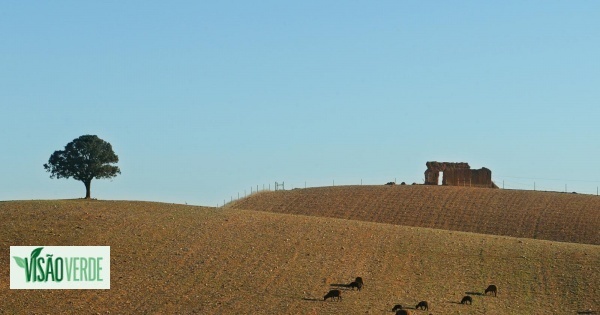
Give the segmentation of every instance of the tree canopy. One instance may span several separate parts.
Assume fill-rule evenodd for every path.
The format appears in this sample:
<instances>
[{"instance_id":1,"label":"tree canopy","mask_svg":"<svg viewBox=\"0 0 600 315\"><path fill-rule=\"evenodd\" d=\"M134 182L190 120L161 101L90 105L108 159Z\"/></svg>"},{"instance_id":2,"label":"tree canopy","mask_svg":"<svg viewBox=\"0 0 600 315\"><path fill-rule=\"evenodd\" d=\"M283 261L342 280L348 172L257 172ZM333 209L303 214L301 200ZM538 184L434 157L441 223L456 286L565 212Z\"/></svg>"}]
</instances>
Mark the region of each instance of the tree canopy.
<instances>
[{"instance_id":1,"label":"tree canopy","mask_svg":"<svg viewBox=\"0 0 600 315\"><path fill-rule=\"evenodd\" d=\"M86 190L86 199L91 199L91 183L92 179L111 178L116 176L121 173L118 166L112 165L118 162L118 157L113 150L111 144L99 138L95 135L83 135L67 144L64 150L56 150L50 157L47 163L43 165L46 170L51 173L50 178L73 178L84 183Z\"/></svg>"}]
</instances>

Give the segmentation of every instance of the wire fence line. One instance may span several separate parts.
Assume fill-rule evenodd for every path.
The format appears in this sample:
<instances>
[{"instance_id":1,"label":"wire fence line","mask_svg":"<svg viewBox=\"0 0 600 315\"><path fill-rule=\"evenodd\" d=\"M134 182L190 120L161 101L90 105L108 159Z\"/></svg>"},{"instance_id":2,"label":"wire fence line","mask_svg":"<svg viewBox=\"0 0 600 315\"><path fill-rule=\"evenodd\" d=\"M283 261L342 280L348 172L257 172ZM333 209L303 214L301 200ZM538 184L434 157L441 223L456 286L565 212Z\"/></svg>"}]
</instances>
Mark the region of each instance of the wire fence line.
<instances>
[{"instance_id":1,"label":"wire fence line","mask_svg":"<svg viewBox=\"0 0 600 315\"><path fill-rule=\"evenodd\" d=\"M600 189L600 181L588 180L551 179L547 178L531 178L511 176L496 176L495 184L500 188L507 189L523 190L544 191L553 192L574 193L592 195L599 195Z\"/></svg>"},{"instance_id":2,"label":"wire fence line","mask_svg":"<svg viewBox=\"0 0 600 315\"><path fill-rule=\"evenodd\" d=\"M539 178L528 178L508 176L496 176L493 180L496 185L501 189L516 190L523 190L549 192L574 193L599 196L600 190L600 181L578 180L545 179ZM268 191L289 190L308 188L326 187L356 185L384 185L393 181L385 182L368 183L362 179L358 182L350 181L336 182L334 178L329 183L321 181L315 185L309 185L307 181L290 183L276 181L272 183L252 186L241 191L235 195L231 195L229 199L223 199L223 203L217 203L217 208L222 207L241 199L248 197L257 193ZM422 185L424 182L424 178L420 183L414 182L401 182L402 184L411 185L417 184ZM393 184L398 184L396 178L394 178ZM585 182L585 185L580 184ZM465 186L470 186L466 183Z\"/></svg>"},{"instance_id":3,"label":"wire fence line","mask_svg":"<svg viewBox=\"0 0 600 315\"><path fill-rule=\"evenodd\" d=\"M229 199L224 199L222 203L218 203L216 207L222 207L236 201L250 196L254 194L266 191L291 190L305 188L328 187L336 186L359 185L375 185L386 184L374 181L368 183L362 179L355 181L348 180L340 182L333 179L327 183L320 181L309 185L309 181L294 182L276 181L272 183L252 186L239 192L235 195L231 195ZM394 183L397 181L394 178Z\"/></svg>"}]
</instances>

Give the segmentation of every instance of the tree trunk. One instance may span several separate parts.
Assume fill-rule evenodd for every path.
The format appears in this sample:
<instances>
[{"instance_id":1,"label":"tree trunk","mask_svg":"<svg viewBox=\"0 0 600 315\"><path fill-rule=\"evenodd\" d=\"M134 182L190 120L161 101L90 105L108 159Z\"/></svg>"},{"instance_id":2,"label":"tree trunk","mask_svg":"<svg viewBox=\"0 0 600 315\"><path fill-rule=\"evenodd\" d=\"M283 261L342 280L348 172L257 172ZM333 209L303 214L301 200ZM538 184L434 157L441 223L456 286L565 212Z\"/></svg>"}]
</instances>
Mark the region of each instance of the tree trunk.
<instances>
[{"instance_id":1,"label":"tree trunk","mask_svg":"<svg viewBox=\"0 0 600 315\"><path fill-rule=\"evenodd\" d=\"M86 188L86 195L85 199L91 199L91 180L86 180L88 181L84 181L84 184Z\"/></svg>"}]
</instances>

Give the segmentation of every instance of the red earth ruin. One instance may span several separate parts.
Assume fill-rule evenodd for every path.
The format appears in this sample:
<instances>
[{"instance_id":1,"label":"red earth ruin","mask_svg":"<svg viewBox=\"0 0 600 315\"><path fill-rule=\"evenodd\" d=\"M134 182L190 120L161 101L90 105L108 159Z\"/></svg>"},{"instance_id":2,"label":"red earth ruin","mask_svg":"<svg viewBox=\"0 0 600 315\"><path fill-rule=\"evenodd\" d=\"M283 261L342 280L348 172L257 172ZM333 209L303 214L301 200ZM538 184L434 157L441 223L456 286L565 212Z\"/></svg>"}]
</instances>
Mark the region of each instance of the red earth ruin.
<instances>
[{"instance_id":1,"label":"red earth ruin","mask_svg":"<svg viewBox=\"0 0 600 315\"><path fill-rule=\"evenodd\" d=\"M425 172L425 185L440 185L440 174L443 173L441 183L441 185L456 186L466 186L492 188L498 188L492 180L491 174L491 170L486 168L476 169L471 169L468 163L462 162L456 163L430 161L426 163L427 169Z\"/></svg>"}]
</instances>

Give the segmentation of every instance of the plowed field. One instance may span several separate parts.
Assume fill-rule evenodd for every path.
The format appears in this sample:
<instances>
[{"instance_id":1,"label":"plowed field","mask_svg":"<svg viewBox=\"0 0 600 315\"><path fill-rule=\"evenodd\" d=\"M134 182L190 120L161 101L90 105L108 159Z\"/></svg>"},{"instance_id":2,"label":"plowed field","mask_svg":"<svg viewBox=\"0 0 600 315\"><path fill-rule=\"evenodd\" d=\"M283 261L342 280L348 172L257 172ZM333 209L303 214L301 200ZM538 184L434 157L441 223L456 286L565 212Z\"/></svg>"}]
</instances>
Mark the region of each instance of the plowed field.
<instances>
[{"instance_id":1,"label":"plowed field","mask_svg":"<svg viewBox=\"0 0 600 315\"><path fill-rule=\"evenodd\" d=\"M64 200L0 202L0 313L5 314L390 314L394 304L402 304L417 314L574 314L591 310L598 311L600 306L600 246L439 230L353 220L231 209L221 209L146 202ZM9 290L9 245L107 245L111 247L111 290ZM323 295L332 288L342 289L343 301L322 301ZM358 275L364 278L365 286L361 292L344 287ZM486 286L493 283L499 287L498 297L481 295ZM416 303L426 299L430 304L429 312L414 310ZM474 298L473 306L458 303L466 293Z\"/></svg>"},{"instance_id":2,"label":"plowed field","mask_svg":"<svg viewBox=\"0 0 600 315\"><path fill-rule=\"evenodd\" d=\"M590 195L462 187L413 185L409 186L385 186L346 186L300 189L285 191L262 192L229 204L232 208L329 217L449 230L557 241L600 245L600 197Z\"/></svg>"}]
</instances>

